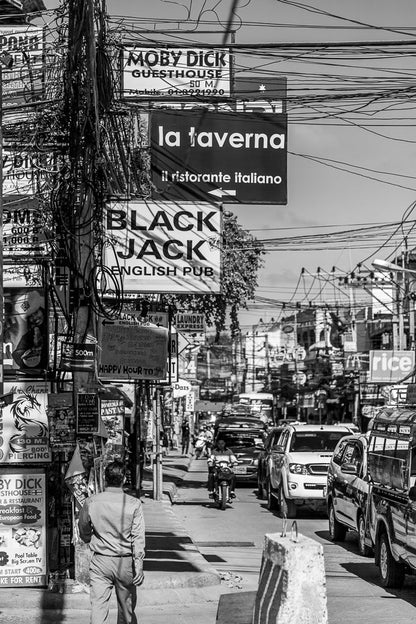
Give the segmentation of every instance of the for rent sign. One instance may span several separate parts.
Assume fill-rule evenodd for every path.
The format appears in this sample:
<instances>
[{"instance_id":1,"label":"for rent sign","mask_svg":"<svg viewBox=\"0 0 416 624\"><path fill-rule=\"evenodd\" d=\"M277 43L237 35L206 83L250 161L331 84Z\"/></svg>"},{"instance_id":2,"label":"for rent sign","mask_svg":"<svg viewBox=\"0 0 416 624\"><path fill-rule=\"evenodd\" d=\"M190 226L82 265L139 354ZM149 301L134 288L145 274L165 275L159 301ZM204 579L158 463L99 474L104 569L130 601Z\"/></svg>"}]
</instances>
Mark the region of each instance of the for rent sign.
<instances>
[{"instance_id":1,"label":"for rent sign","mask_svg":"<svg viewBox=\"0 0 416 624\"><path fill-rule=\"evenodd\" d=\"M369 381L373 383L379 383L388 384L401 382L408 376L410 377L411 373L415 371L415 353L412 351L376 350L370 352L370 372Z\"/></svg>"},{"instance_id":2,"label":"for rent sign","mask_svg":"<svg viewBox=\"0 0 416 624\"><path fill-rule=\"evenodd\" d=\"M151 142L152 178L155 188L154 197L172 200L206 200L210 198L226 201L283 204L287 204L287 117L281 114L208 112L204 110L191 111L157 110L151 112Z\"/></svg>"},{"instance_id":3,"label":"for rent sign","mask_svg":"<svg viewBox=\"0 0 416 624\"><path fill-rule=\"evenodd\" d=\"M221 251L220 247L221 235L221 212L218 207L206 204L181 204L158 202L133 202L116 202L107 209L105 222L107 237L112 243L106 250L106 265L116 281L122 282L124 291L140 293L149 292L194 293L220 293Z\"/></svg>"},{"instance_id":4,"label":"for rent sign","mask_svg":"<svg viewBox=\"0 0 416 624\"><path fill-rule=\"evenodd\" d=\"M123 80L123 98L139 98L144 99L166 97L194 98L205 97L230 97L230 53L228 49L181 48L175 47L162 48L146 47L125 47L123 51L123 68L122 72Z\"/></svg>"}]
</instances>

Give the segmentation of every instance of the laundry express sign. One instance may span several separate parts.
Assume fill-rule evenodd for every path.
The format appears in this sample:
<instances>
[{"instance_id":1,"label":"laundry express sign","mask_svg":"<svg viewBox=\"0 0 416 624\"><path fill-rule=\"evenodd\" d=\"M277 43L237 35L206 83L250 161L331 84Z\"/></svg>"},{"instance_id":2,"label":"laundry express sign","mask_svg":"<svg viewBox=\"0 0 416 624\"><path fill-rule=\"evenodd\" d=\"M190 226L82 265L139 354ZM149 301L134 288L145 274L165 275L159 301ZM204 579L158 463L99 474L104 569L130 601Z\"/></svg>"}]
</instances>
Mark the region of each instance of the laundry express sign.
<instances>
[{"instance_id":1,"label":"laundry express sign","mask_svg":"<svg viewBox=\"0 0 416 624\"><path fill-rule=\"evenodd\" d=\"M156 189L153 196L171 200L201 200L216 199L224 201L283 204L287 204L287 115L278 114L214 112L203 110L192 111L154 110L151 114L151 144L152 180Z\"/></svg>"},{"instance_id":2,"label":"laundry express sign","mask_svg":"<svg viewBox=\"0 0 416 624\"><path fill-rule=\"evenodd\" d=\"M123 52L122 66L123 86L123 98L141 98L178 97L182 98L209 97L230 97L230 53L228 49L183 48L173 47L164 48L144 47L124 47Z\"/></svg>"},{"instance_id":3,"label":"laundry express sign","mask_svg":"<svg viewBox=\"0 0 416 624\"><path fill-rule=\"evenodd\" d=\"M197 293L220 293L221 253L220 247L222 227L221 212L218 207L207 204L181 204L162 202L114 202L107 208L105 222L107 238L112 244L106 248L106 266L113 276L115 281L122 282L124 291L140 293L146 292Z\"/></svg>"}]
</instances>

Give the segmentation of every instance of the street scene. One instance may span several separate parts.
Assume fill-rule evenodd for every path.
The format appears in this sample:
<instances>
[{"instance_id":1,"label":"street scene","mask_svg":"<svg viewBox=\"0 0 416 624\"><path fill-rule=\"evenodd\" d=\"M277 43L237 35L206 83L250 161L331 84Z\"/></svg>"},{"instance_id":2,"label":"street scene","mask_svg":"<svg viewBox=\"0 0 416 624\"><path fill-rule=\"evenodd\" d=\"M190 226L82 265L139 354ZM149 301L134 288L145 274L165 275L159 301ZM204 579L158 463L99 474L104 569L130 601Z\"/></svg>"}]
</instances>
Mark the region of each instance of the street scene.
<instances>
[{"instance_id":1,"label":"street scene","mask_svg":"<svg viewBox=\"0 0 416 624\"><path fill-rule=\"evenodd\" d=\"M416 12L412 0L313 0L152 0L0 0L0 153L2 164L0 199L0 621L15 624L189 624L343 624L350 621L409 624L416 616L416 316L415 141Z\"/></svg>"}]
</instances>

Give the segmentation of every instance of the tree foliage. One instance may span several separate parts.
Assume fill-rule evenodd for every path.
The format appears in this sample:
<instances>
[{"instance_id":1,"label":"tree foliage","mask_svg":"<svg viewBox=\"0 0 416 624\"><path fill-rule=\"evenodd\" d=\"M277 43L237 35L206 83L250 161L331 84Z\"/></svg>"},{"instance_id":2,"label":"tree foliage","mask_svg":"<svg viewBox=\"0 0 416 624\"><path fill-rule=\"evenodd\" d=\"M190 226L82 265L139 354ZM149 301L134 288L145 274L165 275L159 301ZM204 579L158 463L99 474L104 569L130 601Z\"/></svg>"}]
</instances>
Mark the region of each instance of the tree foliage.
<instances>
[{"instance_id":1,"label":"tree foliage","mask_svg":"<svg viewBox=\"0 0 416 624\"><path fill-rule=\"evenodd\" d=\"M264 249L262 243L240 226L235 215L230 212L224 212L223 218L222 267L221 294L215 295L200 295L178 296L168 301L178 309L188 309L195 312L203 312L205 316L207 325L215 327L217 335L225 328L228 311L230 316L230 329L232 334L238 333L239 329L238 313L240 309L247 309L247 302L254 297L258 272L263 263Z\"/></svg>"}]
</instances>

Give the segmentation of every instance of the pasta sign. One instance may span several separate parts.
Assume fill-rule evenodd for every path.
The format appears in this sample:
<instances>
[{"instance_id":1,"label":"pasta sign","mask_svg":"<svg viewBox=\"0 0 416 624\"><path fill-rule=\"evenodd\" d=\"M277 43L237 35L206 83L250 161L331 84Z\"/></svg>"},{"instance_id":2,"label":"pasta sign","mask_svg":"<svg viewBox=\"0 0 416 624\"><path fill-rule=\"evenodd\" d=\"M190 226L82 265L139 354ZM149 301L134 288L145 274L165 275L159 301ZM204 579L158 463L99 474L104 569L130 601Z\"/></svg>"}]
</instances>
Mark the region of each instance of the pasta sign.
<instances>
[{"instance_id":1,"label":"pasta sign","mask_svg":"<svg viewBox=\"0 0 416 624\"><path fill-rule=\"evenodd\" d=\"M106 215L106 228L107 238L112 244L106 248L106 266L115 280L122 284L124 291L140 293L147 292L188 293L220 293L221 253L221 211L218 207L207 204L181 204L162 202L119 202L109 206Z\"/></svg>"}]
</instances>

